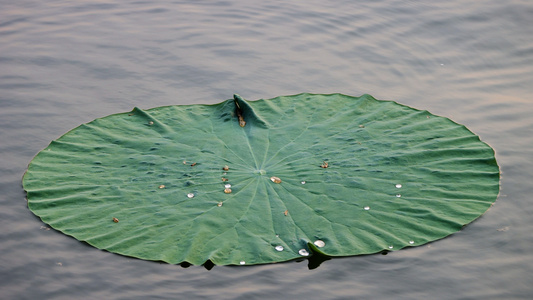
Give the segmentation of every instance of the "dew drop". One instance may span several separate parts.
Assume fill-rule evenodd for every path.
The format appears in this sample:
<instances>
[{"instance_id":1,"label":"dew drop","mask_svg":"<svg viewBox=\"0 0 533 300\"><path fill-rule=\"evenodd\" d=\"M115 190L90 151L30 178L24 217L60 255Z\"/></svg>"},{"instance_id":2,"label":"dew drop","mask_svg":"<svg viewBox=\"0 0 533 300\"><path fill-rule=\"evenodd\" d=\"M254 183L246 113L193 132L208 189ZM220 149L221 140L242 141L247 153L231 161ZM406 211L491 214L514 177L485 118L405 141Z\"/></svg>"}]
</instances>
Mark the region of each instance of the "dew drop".
<instances>
[{"instance_id":1,"label":"dew drop","mask_svg":"<svg viewBox=\"0 0 533 300\"><path fill-rule=\"evenodd\" d=\"M272 176L270 179L271 181L278 184L282 182L280 178L278 177Z\"/></svg>"},{"instance_id":2,"label":"dew drop","mask_svg":"<svg viewBox=\"0 0 533 300\"><path fill-rule=\"evenodd\" d=\"M153 121L149 121L148 124L149 126L150 124L150 126L154 124L154 122Z\"/></svg>"},{"instance_id":3,"label":"dew drop","mask_svg":"<svg viewBox=\"0 0 533 300\"><path fill-rule=\"evenodd\" d=\"M165 185L160 185L159 187L160 189L164 189L165 187Z\"/></svg>"},{"instance_id":4,"label":"dew drop","mask_svg":"<svg viewBox=\"0 0 533 300\"><path fill-rule=\"evenodd\" d=\"M303 256L309 256L309 252L305 249L300 249L298 253Z\"/></svg>"},{"instance_id":5,"label":"dew drop","mask_svg":"<svg viewBox=\"0 0 533 300\"><path fill-rule=\"evenodd\" d=\"M397 194L396 197L399 197L397 198L401 197L401 194Z\"/></svg>"},{"instance_id":6,"label":"dew drop","mask_svg":"<svg viewBox=\"0 0 533 300\"><path fill-rule=\"evenodd\" d=\"M301 181L302 186L304 184L306 184L306 181Z\"/></svg>"},{"instance_id":7,"label":"dew drop","mask_svg":"<svg viewBox=\"0 0 533 300\"><path fill-rule=\"evenodd\" d=\"M414 241L412 240L408 242L410 243L408 244L414 244Z\"/></svg>"},{"instance_id":8,"label":"dew drop","mask_svg":"<svg viewBox=\"0 0 533 300\"><path fill-rule=\"evenodd\" d=\"M231 188L231 184L225 184L225 188L227 189Z\"/></svg>"},{"instance_id":9,"label":"dew drop","mask_svg":"<svg viewBox=\"0 0 533 300\"><path fill-rule=\"evenodd\" d=\"M240 261L240 265L244 265L247 263L244 261Z\"/></svg>"},{"instance_id":10,"label":"dew drop","mask_svg":"<svg viewBox=\"0 0 533 300\"><path fill-rule=\"evenodd\" d=\"M370 207L369 206L365 206L364 209L364 210L368 210L366 211L370 210Z\"/></svg>"},{"instance_id":11,"label":"dew drop","mask_svg":"<svg viewBox=\"0 0 533 300\"><path fill-rule=\"evenodd\" d=\"M325 242L321 240L317 240L314 242L314 246L315 244L317 247L321 247L320 248L325 246Z\"/></svg>"},{"instance_id":12,"label":"dew drop","mask_svg":"<svg viewBox=\"0 0 533 300\"><path fill-rule=\"evenodd\" d=\"M284 247L280 245L279 245L275 247L275 250L280 251L280 252L284 250Z\"/></svg>"},{"instance_id":13,"label":"dew drop","mask_svg":"<svg viewBox=\"0 0 533 300\"><path fill-rule=\"evenodd\" d=\"M224 191L224 193L228 194L232 192L233 191L229 188L225 188Z\"/></svg>"},{"instance_id":14,"label":"dew drop","mask_svg":"<svg viewBox=\"0 0 533 300\"><path fill-rule=\"evenodd\" d=\"M223 202L218 202L217 206L220 207L223 205Z\"/></svg>"},{"instance_id":15,"label":"dew drop","mask_svg":"<svg viewBox=\"0 0 533 300\"><path fill-rule=\"evenodd\" d=\"M396 184L395 187L398 188L402 188L402 185L400 184Z\"/></svg>"},{"instance_id":16,"label":"dew drop","mask_svg":"<svg viewBox=\"0 0 533 300\"><path fill-rule=\"evenodd\" d=\"M392 249L393 249L393 246L391 245L387 248Z\"/></svg>"},{"instance_id":17,"label":"dew drop","mask_svg":"<svg viewBox=\"0 0 533 300\"><path fill-rule=\"evenodd\" d=\"M194 193L188 193L187 196L189 198L193 198L195 196Z\"/></svg>"}]
</instances>

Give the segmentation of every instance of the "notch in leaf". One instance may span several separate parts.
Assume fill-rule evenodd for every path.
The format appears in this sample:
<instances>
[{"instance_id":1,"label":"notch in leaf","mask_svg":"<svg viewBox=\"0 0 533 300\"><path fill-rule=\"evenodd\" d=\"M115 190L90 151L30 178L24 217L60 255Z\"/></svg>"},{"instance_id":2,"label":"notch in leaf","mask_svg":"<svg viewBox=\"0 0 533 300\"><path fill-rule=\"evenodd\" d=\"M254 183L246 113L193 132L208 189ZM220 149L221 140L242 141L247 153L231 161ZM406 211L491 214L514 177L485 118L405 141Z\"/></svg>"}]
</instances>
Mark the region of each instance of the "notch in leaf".
<instances>
[{"instance_id":1,"label":"notch in leaf","mask_svg":"<svg viewBox=\"0 0 533 300\"><path fill-rule=\"evenodd\" d=\"M234 94L234 101L236 108L236 113L238 118L239 126L241 127L245 127L246 123L246 122L243 117L243 111L239 104L239 101L244 101L240 95L236 94Z\"/></svg>"}]
</instances>

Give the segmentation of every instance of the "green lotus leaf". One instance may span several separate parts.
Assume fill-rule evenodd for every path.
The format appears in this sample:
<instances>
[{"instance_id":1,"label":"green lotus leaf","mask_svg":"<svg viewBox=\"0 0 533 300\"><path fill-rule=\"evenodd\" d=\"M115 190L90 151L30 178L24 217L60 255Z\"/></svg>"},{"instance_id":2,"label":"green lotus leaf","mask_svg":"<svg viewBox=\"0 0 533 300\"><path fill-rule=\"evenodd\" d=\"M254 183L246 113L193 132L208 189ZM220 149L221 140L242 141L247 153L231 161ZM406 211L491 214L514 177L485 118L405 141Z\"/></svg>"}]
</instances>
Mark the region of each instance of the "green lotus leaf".
<instances>
[{"instance_id":1,"label":"green lotus leaf","mask_svg":"<svg viewBox=\"0 0 533 300\"><path fill-rule=\"evenodd\" d=\"M208 260L217 265L259 264L286 261L316 253L328 256L345 256L376 253L420 245L448 236L482 215L496 199L499 191L499 169L492 149L465 127L448 119L390 101L379 101L368 95L353 97L340 94L301 94L247 102L238 96L215 105L186 105L159 107L147 110L136 108L130 112L110 115L79 126L52 142L32 160L23 179L29 208L51 227L100 249L128 256L171 263L203 264Z\"/></svg>"}]
</instances>

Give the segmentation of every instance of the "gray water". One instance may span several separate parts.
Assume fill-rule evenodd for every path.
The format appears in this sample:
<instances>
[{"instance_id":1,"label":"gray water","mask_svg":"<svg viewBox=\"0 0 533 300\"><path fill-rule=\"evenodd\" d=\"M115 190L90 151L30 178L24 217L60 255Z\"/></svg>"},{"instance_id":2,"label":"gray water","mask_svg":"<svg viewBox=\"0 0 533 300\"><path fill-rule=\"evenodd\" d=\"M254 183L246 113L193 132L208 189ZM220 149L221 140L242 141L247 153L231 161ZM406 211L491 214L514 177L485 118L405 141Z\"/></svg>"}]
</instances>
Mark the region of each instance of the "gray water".
<instances>
[{"instance_id":1,"label":"gray water","mask_svg":"<svg viewBox=\"0 0 533 300\"><path fill-rule=\"evenodd\" d=\"M205 1L116 1L0 0L0 298L5 299L527 299L533 292L533 185L533 3L529 1L352 1L279 1L267 0ZM178 104L218 103L237 93L250 100L304 92L323 93L338 92L356 96L366 93L445 116L468 127L494 148L502 171L501 192L495 205L481 218L450 237L419 247L378 255L331 259L312 269L307 260L246 267L216 266L209 270L201 266L184 267L134 259L102 251L50 229L28 210L20 179L32 157L54 139L78 125L109 114L128 111L135 106L146 108Z\"/></svg>"}]
</instances>

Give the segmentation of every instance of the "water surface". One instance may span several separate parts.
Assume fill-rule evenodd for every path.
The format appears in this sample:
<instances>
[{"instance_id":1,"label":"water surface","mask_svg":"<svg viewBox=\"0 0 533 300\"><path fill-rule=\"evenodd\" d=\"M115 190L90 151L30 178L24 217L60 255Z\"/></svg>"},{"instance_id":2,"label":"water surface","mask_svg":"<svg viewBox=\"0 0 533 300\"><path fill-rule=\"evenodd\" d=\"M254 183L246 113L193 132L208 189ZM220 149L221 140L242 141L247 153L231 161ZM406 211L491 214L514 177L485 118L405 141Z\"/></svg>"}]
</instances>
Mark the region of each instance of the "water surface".
<instances>
[{"instance_id":1,"label":"water surface","mask_svg":"<svg viewBox=\"0 0 533 300\"><path fill-rule=\"evenodd\" d=\"M257 299L526 299L533 291L533 254L533 207L531 201L533 170L533 4L529 1L333 1L106 1L0 1L0 229L0 299ZM468 127L494 148L502 171L501 192L496 204L482 217L457 234L424 246L378 255L332 259L311 270L307 261L245 267L184 267L129 258L99 250L49 228L28 210L20 179L32 157L54 139L78 125L109 114L128 111L135 106L143 108L179 104L217 103L237 93L252 100L302 92L324 93L339 92L356 96L366 93L445 116Z\"/></svg>"}]
</instances>

